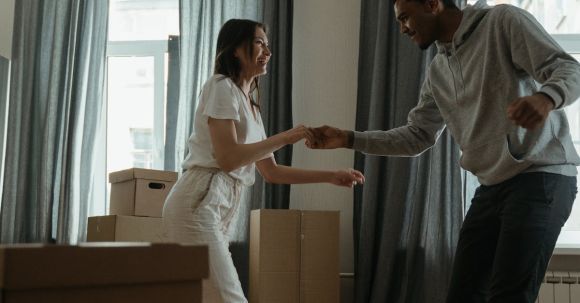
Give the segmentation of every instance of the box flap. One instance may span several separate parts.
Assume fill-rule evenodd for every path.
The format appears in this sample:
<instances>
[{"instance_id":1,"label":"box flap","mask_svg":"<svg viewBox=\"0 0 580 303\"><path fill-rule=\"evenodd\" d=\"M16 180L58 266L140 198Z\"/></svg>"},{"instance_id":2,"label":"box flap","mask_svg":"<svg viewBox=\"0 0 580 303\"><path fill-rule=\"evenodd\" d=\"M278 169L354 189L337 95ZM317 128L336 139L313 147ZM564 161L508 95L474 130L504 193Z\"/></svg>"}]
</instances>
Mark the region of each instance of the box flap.
<instances>
[{"instance_id":1,"label":"box flap","mask_svg":"<svg viewBox=\"0 0 580 303\"><path fill-rule=\"evenodd\" d=\"M249 295L250 302L260 303L281 302L297 302L299 297L300 242L300 211L292 210L280 210L262 209L251 211L250 226L250 267L249 272L250 284Z\"/></svg>"},{"instance_id":2,"label":"box flap","mask_svg":"<svg viewBox=\"0 0 580 303\"><path fill-rule=\"evenodd\" d=\"M147 169L137 168L133 168L110 173L109 176L109 183L117 183L133 179L144 179L164 181L172 182L177 180L178 174L176 173L178 172Z\"/></svg>"},{"instance_id":3,"label":"box flap","mask_svg":"<svg viewBox=\"0 0 580 303\"><path fill-rule=\"evenodd\" d=\"M338 283L339 279L340 257L339 236L339 211L303 211L301 218L301 240L301 263L300 276L301 280L326 279L333 279Z\"/></svg>"},{"instance_id":4,"label":"box flap","mask_svg":"<svg viewBox=\"0 0 580 303\"><path fill-rule=\"evenodd\" d=\"M173 244L119 243L96 242L77 246L63 245L0 245L0 288L7 289L20 289L87 286L150 283L159 282L193 281L208 277L208 250L206 246L194 246Z\"/></svg>"},{"instance_id":5,"label":"box flap","mask_svg":"<svg viewBox=\"0 0 580 303\"><path fill-rule=\"evenodd\" d=\"M293 210L260 210L260 233L259 268L260 272L298 272L300 268L300 212Z\"/></svg>"}]
</instances>

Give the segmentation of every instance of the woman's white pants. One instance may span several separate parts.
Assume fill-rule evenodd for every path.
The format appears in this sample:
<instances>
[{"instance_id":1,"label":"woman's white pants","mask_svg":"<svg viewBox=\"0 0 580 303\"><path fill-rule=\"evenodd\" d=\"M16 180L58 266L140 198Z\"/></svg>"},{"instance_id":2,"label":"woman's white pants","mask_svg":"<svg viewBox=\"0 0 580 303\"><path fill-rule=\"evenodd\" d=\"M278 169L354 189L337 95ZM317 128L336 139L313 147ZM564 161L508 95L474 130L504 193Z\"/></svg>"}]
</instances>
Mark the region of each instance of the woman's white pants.
<instances>
[{"instance_id":1,"label":"woman's white pants","mask_svg":"<svg viewBox=\"0 0 580 303\"><path fill-rule=\"evenodd\" d=\"M166 200L163 211L163 222L164 234L170 242L174 242L198 245L207 245L209 249L209 257L210 279L205 281L203 287L203 303L247 303L229 250L229 240L232 233L230 226L235 226L242 194L246 188L236 179L217 169L196 167L187 171L181 176L172 189Z\"/></svg>"}]
</instances>

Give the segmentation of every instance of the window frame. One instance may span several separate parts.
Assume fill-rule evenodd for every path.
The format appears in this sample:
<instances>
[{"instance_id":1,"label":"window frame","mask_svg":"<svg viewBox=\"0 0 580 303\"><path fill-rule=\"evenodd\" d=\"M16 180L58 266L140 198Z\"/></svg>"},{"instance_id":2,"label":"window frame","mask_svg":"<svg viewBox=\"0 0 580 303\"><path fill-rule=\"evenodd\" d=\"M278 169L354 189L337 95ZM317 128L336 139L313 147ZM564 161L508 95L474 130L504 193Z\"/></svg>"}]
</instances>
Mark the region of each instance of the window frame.
<instances>
[{"instance_id":1,"label":"window frame","mask_svg":"<svg viewBox=\"0 0 580 303\"><path fill-rule=\"evenodd\" d=\"M152 169L164 170L165 136L165 86L166 56L168 52L168 40L146 40L124 41L117 41L107 40L105 84L105 93L103 97L106 105L108 108L108 96L109 58L116 57L153 57L153 69L154 112L153 133L154 141ZM110 183L106 183L105 194L105 204L103 209L105 214L109 214L110 194ZM108 144L109 129L108 124L109 118L107 114L106 121L106 130L105 143ZM105 147L106 151L105 162L108 163L108 147ZM106 164L104 169L108 175L108 164Z\"/></svg>"},{"instance_id":2,"label":"window frame","mask_svg":"<svg viewBox=\"0 0 580 303\"><path fill-rule=\"evenodd\" d=\"M166 65L165 61L168 50L168 40L138 40L136 41L108 41L106 58L107 56L107 65L110 57L153 57L154 63L154 83L153 87L154 95L154 112L153 135L154 139L153 158L152 169L163 169L164 165L165 135L165 75Z\"/></svg>"}]
</instances>

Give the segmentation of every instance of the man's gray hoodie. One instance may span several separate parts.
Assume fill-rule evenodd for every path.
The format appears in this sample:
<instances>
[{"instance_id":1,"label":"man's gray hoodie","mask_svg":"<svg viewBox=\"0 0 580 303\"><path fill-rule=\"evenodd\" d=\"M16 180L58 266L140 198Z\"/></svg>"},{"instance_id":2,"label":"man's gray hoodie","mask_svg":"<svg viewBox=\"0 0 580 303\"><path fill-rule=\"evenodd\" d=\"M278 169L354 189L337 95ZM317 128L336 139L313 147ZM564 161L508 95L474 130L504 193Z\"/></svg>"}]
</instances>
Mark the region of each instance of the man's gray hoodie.
<instances>
[{"instance_id":1,"label":"man's gray hoodie","mask_svg":"<svg viewBox=\"0 0 580 303\"><path fill-rule=\"evenodd\" d=\"M523 172L542 171L572 176L576 175L576 167L580 162L571 139L568 122L562 107L571 104L580 96L580 64L564 51L530 14L523 10L510 5L500 5L490 8L481 3L463 9L463 17L451 43L437 43L438 53L431 64L421 90L419 104L409 113L407 125L387 131L355 132L353 149L370 154L405 156L415 156L432 147L446 125L462 151L460 165L477 176L481 184L488 185L496 184ZM507 118L507 109L510 103L519 97L531 95L538 92L545 93L554 100L556 107L549 115L543 126L533 132L517 126Z\"/></svg>"}]
</instances>

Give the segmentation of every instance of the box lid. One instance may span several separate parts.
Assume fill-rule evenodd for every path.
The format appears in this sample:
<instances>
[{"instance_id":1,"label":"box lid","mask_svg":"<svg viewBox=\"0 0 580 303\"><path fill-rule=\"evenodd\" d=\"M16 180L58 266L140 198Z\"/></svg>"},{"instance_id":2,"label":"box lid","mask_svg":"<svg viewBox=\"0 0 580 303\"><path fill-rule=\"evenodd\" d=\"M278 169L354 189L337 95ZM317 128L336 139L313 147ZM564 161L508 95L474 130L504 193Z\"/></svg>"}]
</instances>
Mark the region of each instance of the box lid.
<instances>
[{"instance_id":1,"label":"box lid","mask_svg":"<svg viewBox=\"0 0 580 303\"><path fill-rule=\"evenodd\" d=\"M151 283L199 280L208 277L208 251L206 246L193 246L164 243L160 244L109 242L85 243L77 246L32 244L0 245L0 288L7 289L51 288L64 287Z\"/></svg>"},{"instance_id":2,"label":"box lid","mask_svg":"<svg viewBox=\"0 0 580 303\"><path fill-rule=\"evenodd\" d=\"M177 173L178 172L147 169L137 168L133 168L110 173L109 176L109 183L117 183L133 179L146 179L171 182L172 181L176 181L178 176Z\"/></svg>"}]
</instances>

